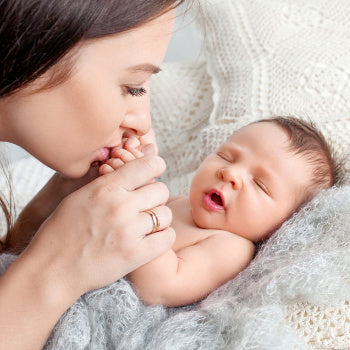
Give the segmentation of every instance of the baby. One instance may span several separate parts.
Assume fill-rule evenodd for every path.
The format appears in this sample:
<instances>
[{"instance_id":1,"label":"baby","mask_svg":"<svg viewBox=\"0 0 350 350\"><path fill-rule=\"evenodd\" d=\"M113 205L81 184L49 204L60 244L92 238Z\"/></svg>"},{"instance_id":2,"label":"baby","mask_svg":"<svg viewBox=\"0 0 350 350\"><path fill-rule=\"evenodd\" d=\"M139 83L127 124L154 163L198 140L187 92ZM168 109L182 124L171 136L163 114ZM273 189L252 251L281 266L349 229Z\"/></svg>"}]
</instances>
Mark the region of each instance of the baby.
<instances>
[{"instance_id":1,"label":"baby","mask_svg":"<svg viewBox=\"0 0 350 350\"><path fill-rule=\"evenodd\" d=\"M179 306L192 303L206 297L210 292L234 277L247 266L253 257L255 250L255 243L267 238L302 205L313 197L319 190L328 188L335 183L337 170L328 145L322 136L312 125L294 118L275 118L255 122L238 130L201 164L192 181L189 196L170 197L167 206L172 210L173 216L172 226L176 233L176 241L168 252L139 268L128 275L138 295L148 304L162 304L166 306ZM114 155L119 159L109 159L106 163L115 170L124 163L143 154L138 150L129 148L129 150L117 151Z\"/></svg>"}]
</instances>

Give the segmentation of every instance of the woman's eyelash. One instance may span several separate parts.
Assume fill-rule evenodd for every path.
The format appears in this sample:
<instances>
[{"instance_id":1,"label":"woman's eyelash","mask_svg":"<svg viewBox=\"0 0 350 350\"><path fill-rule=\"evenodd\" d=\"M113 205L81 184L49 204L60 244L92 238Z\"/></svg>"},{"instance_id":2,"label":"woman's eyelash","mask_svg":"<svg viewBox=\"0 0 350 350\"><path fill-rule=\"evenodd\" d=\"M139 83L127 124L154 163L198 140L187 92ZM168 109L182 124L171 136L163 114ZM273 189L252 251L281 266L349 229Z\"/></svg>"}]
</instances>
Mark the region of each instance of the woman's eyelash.
<instances>
[{"instance_id":1,"label":"woman's eyelash","mask_svg":"<svg viewBox=\"0 0 350 350\"><path fill-rule=\"evenodd\" d=\"M142 87L140 88L134 88L128 87L127 90L130 95L139 97L140 96L141 96L147 93L146 89Z\"/></svg>"}]
</instances>

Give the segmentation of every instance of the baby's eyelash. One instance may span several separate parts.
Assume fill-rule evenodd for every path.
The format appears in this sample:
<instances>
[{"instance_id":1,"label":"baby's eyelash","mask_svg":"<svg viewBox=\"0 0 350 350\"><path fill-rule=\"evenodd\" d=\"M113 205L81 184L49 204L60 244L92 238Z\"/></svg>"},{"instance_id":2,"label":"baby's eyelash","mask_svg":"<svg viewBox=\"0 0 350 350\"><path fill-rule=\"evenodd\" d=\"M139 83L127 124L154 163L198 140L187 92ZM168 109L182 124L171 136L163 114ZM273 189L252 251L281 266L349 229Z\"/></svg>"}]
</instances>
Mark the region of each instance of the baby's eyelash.
<instances>
[{"instance_id":1,"label":"baby's eyelash","mask_svg":"<svg viewBox=\"0 0 350 350\"><path fill-rule=\"evenodd\" d=\"M259 181L254 181L257 186L268 195L270 195L269 191L268 190L264 184Z\"/></svg>"},{"instance_id":2,"label":"baby's eyelash","mask_svg":"<svg viewBox=\"0 0 350 350\"><path fill-rule=\"evenodd\" d=\"M127 87L127 90L130 95L138 97L143 95L147 93L146 89L142 87L140 88L135 88Z\"/></svg>"},{"instance_id":3,"label":"baby's eyelash","mask_svg":"<svg viewBox=\"0 0 350 350\"><path fill-rule=\"evenodd\" d=\"M220 152L217 152L217 155L221 158L225 160L225 161L232 162L232 161L229 156L224 153Z\"/></svg>"}]
</instances>

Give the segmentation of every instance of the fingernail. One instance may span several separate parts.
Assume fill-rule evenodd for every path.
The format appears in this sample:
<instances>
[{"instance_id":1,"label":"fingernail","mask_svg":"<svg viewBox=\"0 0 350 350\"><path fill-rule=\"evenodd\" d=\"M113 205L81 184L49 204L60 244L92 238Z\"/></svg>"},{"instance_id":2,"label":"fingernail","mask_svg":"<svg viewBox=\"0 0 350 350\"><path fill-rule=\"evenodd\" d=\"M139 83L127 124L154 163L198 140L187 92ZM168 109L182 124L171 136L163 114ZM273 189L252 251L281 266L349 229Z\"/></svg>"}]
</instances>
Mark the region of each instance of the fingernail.
<instances>
[{"instance_id":1,"label":"fingernail","mask_svg":"<svg viewBox=\"0 0 350 350\"><path fill-rule=\"evenodd\" d=\"M149 155L156 154L155 146L152 144L148 144L146 145L142 145L141 148L141 152L145 155Z\"/></svg>"}]
</instances>

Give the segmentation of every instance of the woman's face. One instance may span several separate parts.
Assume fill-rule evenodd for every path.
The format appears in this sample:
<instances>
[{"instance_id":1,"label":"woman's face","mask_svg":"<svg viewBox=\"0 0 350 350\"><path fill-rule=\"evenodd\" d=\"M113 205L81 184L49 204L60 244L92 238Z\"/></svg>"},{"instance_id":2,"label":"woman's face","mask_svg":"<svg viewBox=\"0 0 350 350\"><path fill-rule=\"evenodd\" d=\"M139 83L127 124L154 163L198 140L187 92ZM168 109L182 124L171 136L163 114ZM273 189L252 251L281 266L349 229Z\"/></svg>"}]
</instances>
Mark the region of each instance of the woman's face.
<instances>
[{"instance_id":1,"label":"woman's face","mask_svg":"<svg viewBox=\"0 0 350 350\"><path fill-rule=\"evenodd\" d=\"M71 76L66 81L52 88L31 93L21 92L8 98L0 107L2 116L6 115L6 121L2 120L2 129L6 129L6 141L16 143L48 166L69 177L81 177L86 173L93 162L106 160L108 149L119 145L123 137L131 133L142 135L148 132L151 124L149 87L152 74L157 72L165 54L174 24L174 12L172 11L140 27L126 32L86 42L79 50ZM37 88L37 82L28 88ZM46 80L44 75L40 81Z\"/></svg>"}]
</instances>

